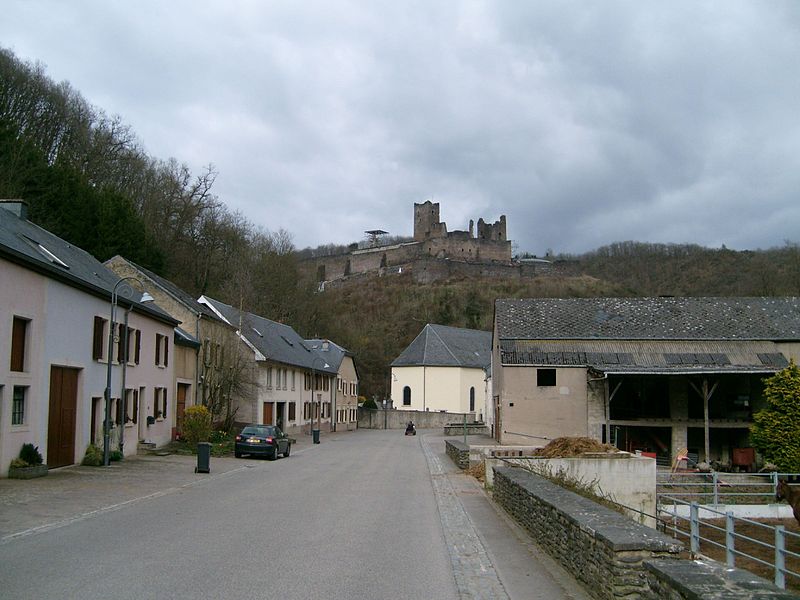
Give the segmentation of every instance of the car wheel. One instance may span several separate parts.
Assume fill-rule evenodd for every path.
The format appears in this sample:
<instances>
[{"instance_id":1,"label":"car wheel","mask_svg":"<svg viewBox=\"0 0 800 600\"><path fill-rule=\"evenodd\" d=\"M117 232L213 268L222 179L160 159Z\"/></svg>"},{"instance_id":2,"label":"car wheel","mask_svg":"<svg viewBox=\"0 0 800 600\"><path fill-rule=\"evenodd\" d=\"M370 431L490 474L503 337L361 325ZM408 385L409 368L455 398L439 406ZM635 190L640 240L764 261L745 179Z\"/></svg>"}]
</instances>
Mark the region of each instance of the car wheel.
<instances>
[{"instance_id":1,"label":"car wheel","mask_svg":"<svg viewBox=\"0 0 800 600\"><path fill-rule=\"evenodd\" d=\"M278 449L279 448L275 447L272 452L272 453L268 455L268 459L271 460L276 460L278 457Z\"/></svg>"},{"instance_id":2,"label":"car wheel","mask_svg":"<svg viewBox=\"0 0 800 600\"><path fill-rule=\"evenodd\" d=\"M234 454L235 458L240 458L242 457L242 453L237 451L235 451Z\"/></svg>"},{"instance_id":3,"label":"car wheel","mask_svg":"<svg viewBox=\"0 0 800 600\"><path fill-rule=\"evenodd\" d=\"M284 457L290 457L291 445L289 442L286 447L286 449L284 453Z\"/></svg>"}]
</instances>

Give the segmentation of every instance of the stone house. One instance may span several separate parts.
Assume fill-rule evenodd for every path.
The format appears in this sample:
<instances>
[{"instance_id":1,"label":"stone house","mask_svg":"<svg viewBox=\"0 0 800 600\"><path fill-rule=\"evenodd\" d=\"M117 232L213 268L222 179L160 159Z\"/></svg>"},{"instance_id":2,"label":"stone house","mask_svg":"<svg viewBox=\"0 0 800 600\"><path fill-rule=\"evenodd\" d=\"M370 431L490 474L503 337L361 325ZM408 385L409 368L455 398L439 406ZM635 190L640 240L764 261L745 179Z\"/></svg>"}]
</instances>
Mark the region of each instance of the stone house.
<instances>
[{"instance_id":1,"label":"stone house","mask_svg":"<svg viewBox=\"0 0 800 600\"><path fill-rule=\"evenodd\" d=\"M353 355L350 351L327 339L310 339L305 342L323 358L325 362L337 371L336 389L334 390L332 415L335 417L331 426L334 431L341 430L348 431L357 429L358 419L358 409L359 379Z\"/></svg>"},{"instance_id":2,"label":"stone house","mask_svg":"<svg viewBox=\"0 0 800 600\"><path fill-rule=\"evenodd\" d=\"M235 327L223 320L210 308L170 281L120 256L115 256L104 264L120 276L135 276L159 306L182 324L175 334L176 350L185 353L185 357L176 355L176 378L173 388L177 400L176 411L176 429L180 431L184 408L196 404L214 405L225 376L235 361L235 354L231 349L235 348L238 340ZM232 396L232 411L236 411L239 406L247 406L251 398L243 391Z\"/></svg>"},{"instance_id":3,"label":"stone house","mask_svg":"<svg viewBox=\"0 0 800 600\"><path fill-rule=\"evenodd\" d=\"M459 413L472 413L476 420L483 421L486 415L486 403L491 360L491 332L452 327L428 323L420 333L391 364L391 395L393 407L402 410L431 411Z\"/></svg>"},{"instance_id":4,"label":"stone house","mask_svg":"<svg viewBox=\"0 0 800 600\"><path fill-rule=\"evenodd\" d=\"M612 443L623 450L651 452L664 462L673 462L678 452L686 449L693 461L742 462L749 446L748 437L753 413L763 407L762 380L800 357L800 298L584 298L580 299L517 299L496 301L492 347L493 375L493 399L496 415L496 438L506 444L542 443L561 436L587 436Z\"/></svg>"},{"instance_id":5,"label":"stone house","mask_svg":"<svg viewBox=\"0 0 800 600\"><path fill-rule=\"evenodd\" d=\"M170 441L174 422L174 354L171 341L177 321L154 304L141 302L143 296L86 252L27 220L27 205L21 201L5 201L0 204L0 336L0 350L0 476L6 475L10 461L17 456L23 443L36 444L50 468L78 463L90 442L103 446L107 379L111 360L110 446L116 450L122 441L125 455L135 454L139 440L159 446ZM118 298L114 330L109 332L112 294L116 288Z\"/></svg>"},{"instance_id":6,"label":"stone house","mask_svg":"<svg viewBox=\"0 0 800 600\"><path fill-rule=\"evenodd\" d=\"M331 427L331 417L335 399L337 370L327 362L325 356L311 348L299 334L291 327L233 307L208 296L201 296L199 301L209 307L220 318L234 327L244 346L249 349L253 367L253 379L255 390L248 405L240 406L235 420L240 423L273 424L280 425L285 432L296 434L318 428L329 431Z\"/></svg>"}]
</instances>

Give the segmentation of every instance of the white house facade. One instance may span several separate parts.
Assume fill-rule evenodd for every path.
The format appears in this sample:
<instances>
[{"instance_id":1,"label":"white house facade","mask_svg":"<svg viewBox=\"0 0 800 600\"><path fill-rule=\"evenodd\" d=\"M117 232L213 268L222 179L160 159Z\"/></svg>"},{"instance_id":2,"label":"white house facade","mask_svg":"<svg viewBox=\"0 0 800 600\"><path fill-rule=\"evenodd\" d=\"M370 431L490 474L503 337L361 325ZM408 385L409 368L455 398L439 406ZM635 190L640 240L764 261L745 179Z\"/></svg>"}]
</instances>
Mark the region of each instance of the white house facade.
<instances>
[{"instance_id":1,"label":"white house facade","mask_svg":"<svg viewBox=\"0 0 800 600\"><path fill-rule=\"evenodd\" d=\"M80 462L89 443L102 445L107 371L108 335L111 292L119 279L90 255L28 221L24 202L5 202L0 205L0 315L0 423L0 476L7 475L9 462L17 456L23 443L36 445L51 468ZM121 363L124 336L115 335L112 346L111 443L116 450L122 437L124 454L135 454L139 440L144 439L160 445L171 440L173 400L168 393L174 379L167 354L176 322L157 308L134 301L140 296L134 292L132 300L121 298L117 311L118 323L128 309L128 359L125 392L121 388ZM155 357L157 342L162 343L158 361ZM118 325L114 334L123 333L123 326ZM118 400L125 396L126 405Z\"/></svg>"},{"instance_id":2,"label":"white house facade","mask_svg":"<svg viewBox=\"0 0 800 600\"><path fill-rule=\"evenodd\" d=\"M486 415L489 370L491 359L491 332L427 324L420 334L391 364L391 395L394 408L402 410L431 411L473 414L476 420L483 421Z\"/></svg>"}]
</instances>

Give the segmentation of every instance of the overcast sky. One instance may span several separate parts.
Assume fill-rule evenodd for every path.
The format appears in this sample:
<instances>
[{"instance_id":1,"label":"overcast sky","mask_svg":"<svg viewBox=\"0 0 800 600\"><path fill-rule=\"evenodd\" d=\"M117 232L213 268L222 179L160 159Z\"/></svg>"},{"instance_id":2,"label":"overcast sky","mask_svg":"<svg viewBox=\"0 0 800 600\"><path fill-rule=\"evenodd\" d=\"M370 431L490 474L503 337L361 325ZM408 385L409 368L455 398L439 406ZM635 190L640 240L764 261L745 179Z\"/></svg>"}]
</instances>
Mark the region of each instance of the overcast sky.
<instances>
[{"instance_id":1,"label":"overcast sky","mask_svg":"<svg viewBox=\"0 0 800 600\"><path fill-rule=\"evenodd\" d=\"M25 59L42 61L53 80L67 80L91 102L132 126L150 155L186 162L196 173L212 162L219 172L215 190L222 200L265 229L288 229L298 247L362 240L364 230L381 228L397 235L412 235L413 202L437 201L449 229L467 229L469 218L493 221L506 214L509 236L521 251L583 252L615 241L686 242L740 249L773 247L800 240L800 5L796 0L625 2L513 0L490 2L422 1L165 1L5 0L0 21L0 44Z\"/></svg>"}]
</instances>

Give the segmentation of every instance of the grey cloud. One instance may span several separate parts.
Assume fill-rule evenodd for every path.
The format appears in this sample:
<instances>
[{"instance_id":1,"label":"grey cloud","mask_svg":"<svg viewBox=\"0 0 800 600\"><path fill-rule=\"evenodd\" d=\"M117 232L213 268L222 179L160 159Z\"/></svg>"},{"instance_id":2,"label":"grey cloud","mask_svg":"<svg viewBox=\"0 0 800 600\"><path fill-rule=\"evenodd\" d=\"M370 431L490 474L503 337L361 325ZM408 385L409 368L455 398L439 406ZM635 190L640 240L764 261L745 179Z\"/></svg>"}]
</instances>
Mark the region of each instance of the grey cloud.
<instances>
[{"instance_id":1,"label":"grey cloud","mask_svg":"<svg viewBox=\"0 0 800 600\"><path fill-rule=\"evenodd\" d=\"M673 2L658 5L630 2L418 2L410 3L320 2L265 6L259 2L198 5L194 3L12 3L0 28L0 39L24 57L47 62L55 79L69 79L88 98L132 125L153 155L186 161L196 169L211 161L219 168L218 194L263 227L289 229L299 246L361 239L364 229L379 227L397 234L411 233L411 204L431 198L442 203L442 214L451 228L465 228L470 218L508 216L510 234L522 250L579 252L618 240L690 242L744 248L775 246L798 236L800 216L795 208L799 177L800 131L796 115L800 78L795 62L800 53L800 10L795 2Z\"/></svg>"}]
</instances>

